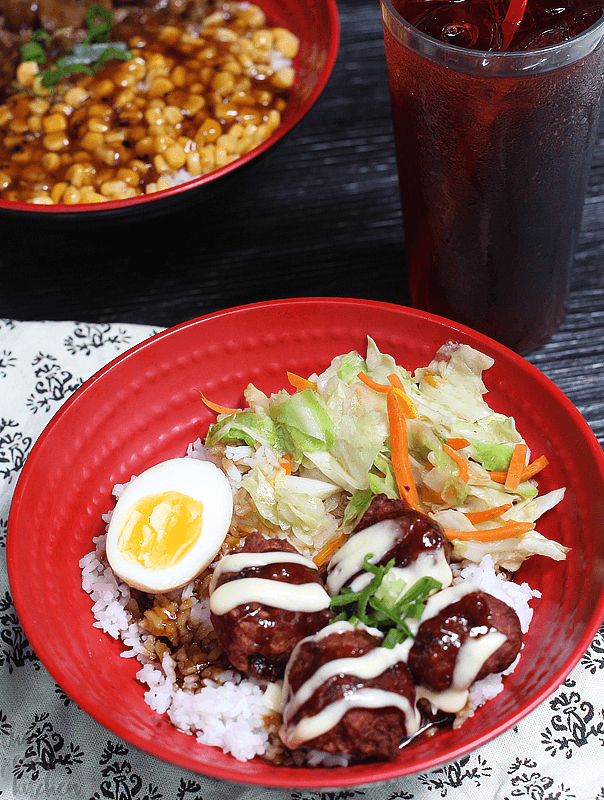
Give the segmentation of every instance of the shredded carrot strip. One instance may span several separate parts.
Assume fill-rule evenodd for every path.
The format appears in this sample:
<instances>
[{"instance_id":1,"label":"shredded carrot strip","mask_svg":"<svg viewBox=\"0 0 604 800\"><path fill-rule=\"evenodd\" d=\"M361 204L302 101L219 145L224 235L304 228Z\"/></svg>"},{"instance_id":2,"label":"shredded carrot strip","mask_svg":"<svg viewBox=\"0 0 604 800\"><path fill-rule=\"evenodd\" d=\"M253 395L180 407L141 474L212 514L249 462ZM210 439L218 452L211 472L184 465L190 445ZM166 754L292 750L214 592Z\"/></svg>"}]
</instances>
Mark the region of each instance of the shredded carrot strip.
<instances>
[{"instance_id":1,"label":"shredded carrot strip","mask_svg":"<svg viewBox=\"0 0 604 800\"><path fill-rule=\"evenodd\" d=\"M287 376L288 380L293 387L300 391L309 388L316 390L318 385L314 382L300 376L294 373L287 371Z\"/></svg>"},{"instance_id":2,"label":"shredded carrot strip","mask_svg":"<svg viewBox=\"0 0 604 800\"><path fill-rule=\"evenodd\" d=\"M388 379L394 390L401 398L404 402L407 408L407 413L404 415L408 418L418 418L418 413L413 403L408 396L401 380L399 376L395 373L388 375Z\"/></svg>"},{"instance_id":3,"label":"shredded carrot strip","mask_svg":"<svg viewBox=\"0 0 604 800\"><path fill-rule=\"evenodd\" d=\"M491 520L496 518L506 511L512 508L512 503L509 503L475 512L463 512L470 522L474 524Z\"/></svg>"},{"instance_id":4,"label":"shredded carrot strip","mask_svg":"<svg viewBox=\"0 0 604 800\"><path fill-rule=\"evenodd\" d=\"M469 440L462 438L451 437L447 439L446 444L454 450L458 450L464 448L470 444Z\"/></svg>"},{"instance_id":5,"label":"shredded carrot strip","mask_svg":"<svg viewBox=\"0 0 604 800\"><path fill-rule=\"evenodd\" d=\"M358 372L357 376L364 384L375 391L381 392L385 393L391 391L391 385L386 385L378 383L370 378L364 372Z\"/></svg>"},{"instance_id":6,"label":"shredded carrot strip","mask_svg":"<svg viewBox=\"0 0 604 800\"><path fill-rule=\"evenodd\" d=\"M535 529L535 523L512 521L504 525L495 528L491 528L483 530L464 531L453 529L445 529L444 532L448 539L469 540L484 541L484 542L501 540L507 538L516 537Z\"/></svg>"},{"instance_id":7,"label":"shredded carrot strip","mask_svg":"<svg viewBox=\"0 0 604 800\"><path fill-rule=\"evenodd\" d=\"M343 533L341 536L325 545L313 558L314 563L319 567L328 561L331 557L349 537L350 534Z\"/></svg>"},{"instance_id":8,"label":"shredded carrot strip","mask_svg":"<svg viewBox=\"0 0 604 800\"><path fill-rule=\"evenodd\" d=\"M416 486L412 475L408 451L408 443L405 416L400 395L393 390L387 394L387 408L390 431L392 462L396 480L400 496L412 506L417 509L419 505L419 500Z\"/></svg>"},{"instance_id":9,"label":"shredded carrot strip","mask_svg":"<svg viewBox=\"0 0 604 800\"><path fill-rule=\"evenodd\" d=\"M548 465L549 462L545 456L541 456L532 462L523 469L521 478L521 482L532 478ZM488 473L492 481L503 484L504 484L507 476L507 472L496 471L492 471Z\"/></svg>"},{"instance_id":10,"label":"shredded carrot strip","mask_svg":"<svg viewBox=\"0 0 604 800\"><path fill-rule=\"evenodd\" d=\"M428 373L424 375L422 379L427 383L434 388L438 389L439 387L433 375L429 373Z\"/></svg>"},{"instance_id":11,"label":"shredded carrot strip","mask_svg":"<svg viewBox=\"0 0 604 800\"><path fill-rule=\"evenodd\" d=\"M279 458L279 463L281 467L285 470L286 474L291 475L291 454L285 454Z\"/></svg>"},{"instance_id":12,"label":"shredded carrot strip","mask_svg":"<svg viewBox=\"0 0 604 800\"><path fill-rule=\"evenodd\" d=\"M522 480L527 480L533 477L548 465L548 461L546 457L542 455L528 465L523 471L522 476Z\"/></svg>"},{"instance_id":13,"label":"shredded carrot strip","mask_svg":"<svg viewBox=\"0 0 604 800\"><path fill-rule=\"evenodd\" d=\"M458 467L459 473L459 478L465 482L467 482L468 478L468 468L466 463L464 459L452 448L446 444L442 445L444 451L448 456L454 460Z\"/></svg>"},{"instance_id":14,"label":"shredded carrot strip","mask_svg":"<svg viewBox=\"0 0 604 800\"><path fill-rule=\"evenodd\" d=\"M522 443L516 443L514 448L506 476L504 485L507 490L515 491L518 487L522 478L523 471L526 465L526 455L528 448L526 444Z\"/></svg>"},{"instance_id":15,"label":"shredded carrot strip","mask_svg":"<svg viewBox=\"0 0 604 800\"><path fill-rule=\"evenodd\" d=\"M205 405L213 411L219 414L225 414L230 415L236 413L239 409L235 409L223 406L213 402L209 400L200 392L201 397Z\"/></svg>"}]
</instances>

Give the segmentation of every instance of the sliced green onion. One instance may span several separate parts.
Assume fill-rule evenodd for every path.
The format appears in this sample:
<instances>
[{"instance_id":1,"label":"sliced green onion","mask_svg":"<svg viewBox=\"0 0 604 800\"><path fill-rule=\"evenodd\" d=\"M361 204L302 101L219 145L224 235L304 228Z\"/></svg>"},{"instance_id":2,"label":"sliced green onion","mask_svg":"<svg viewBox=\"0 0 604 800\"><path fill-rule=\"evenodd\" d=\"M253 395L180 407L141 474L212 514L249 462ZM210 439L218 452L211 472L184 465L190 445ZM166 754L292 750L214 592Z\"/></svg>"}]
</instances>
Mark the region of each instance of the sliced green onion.
<instances>
[{"instance_id":1,"label":"sliced green onion","mask_svg":"<svg viewBox=\"0 0 604 800\"><path fill-rule=\"evenodd\" d=\"M74 73L95 74L109 59L128 60L132 58L132 54L124 42L109 42L113 20L111 10L99 5L93 5L87 10L85 18L87 32L82 42L75 44L70 52L57 59L55 66L47 68L41 75L41 82L44 87L49 88L55 87L62 78ZM48 31L38 30L33 32L31 42L26 43L20 47L21 61L34 61L38 64L44 64L48 58L41 42L52 38Z\"/></svg>"},{"instance_id":2,"label":"sliced green onion","mask_svg":"<svg viewBox=\"0 0 604 800\"><path fill-rule=\"evenodd\" d=\"M374 576L363 590L354 591L349 587L343 587L338 594L331 598L331 608L338 608L342 609L332 621L349 621L353 626L360 623L378 629L385 634L381 645L390 649L414 635L404 619L420 619L425 607L425 601L432 591L440 589L442 584L431 576L425 576L416 581L405 593L393 602L393 594L379 591L385 577L394 566L395 560L391 559L384 567L370 563L373 554L367 554L364 559L364 568ZM393 585L400 586L402 581L394 580Z\"/></svg>"}]
</instances>

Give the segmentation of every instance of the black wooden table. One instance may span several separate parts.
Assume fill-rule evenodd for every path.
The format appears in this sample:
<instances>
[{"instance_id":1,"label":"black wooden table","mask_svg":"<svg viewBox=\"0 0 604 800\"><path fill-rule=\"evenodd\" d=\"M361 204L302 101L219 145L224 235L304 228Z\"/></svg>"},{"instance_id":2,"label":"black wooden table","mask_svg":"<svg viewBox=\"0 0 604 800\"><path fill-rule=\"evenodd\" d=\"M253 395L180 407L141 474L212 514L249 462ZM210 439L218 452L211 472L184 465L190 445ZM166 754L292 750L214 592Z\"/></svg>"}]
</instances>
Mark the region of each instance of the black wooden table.
<instances>
[{"instance_id":1,"label":"black wooden table","mask_svg":"<svg viewBox=\"0 0 604 800\"><path fill-rule=\"evenodd\" d=\"M405 256L379 5L378 0L340 0L341 44L337 62L327 87L308 115L275 150L233 187L230 195L166 216L151 226L118 227L102 235L67 235L60 230L29 236L0 221L0 317L26 320L71 319L93 322L123 321L168 326L219 309L248 302L293 296L348 296L407 303ZM604 442L604 119L595 153L566 319L553 339L529 358L569 395Z\"/></svg>"}]
</instances>

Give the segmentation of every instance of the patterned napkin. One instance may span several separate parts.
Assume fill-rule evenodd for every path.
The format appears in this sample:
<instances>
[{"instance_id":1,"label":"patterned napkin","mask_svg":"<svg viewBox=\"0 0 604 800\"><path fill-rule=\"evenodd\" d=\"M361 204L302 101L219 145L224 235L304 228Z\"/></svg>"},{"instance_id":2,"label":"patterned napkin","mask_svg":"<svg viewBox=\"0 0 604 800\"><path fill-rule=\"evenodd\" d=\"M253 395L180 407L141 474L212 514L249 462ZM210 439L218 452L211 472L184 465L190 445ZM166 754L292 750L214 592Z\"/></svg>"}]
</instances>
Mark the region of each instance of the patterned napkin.
<instances>
[{"instance_id":1,"label":"patterned napkin","mask_svg":"<svg viewBox=\"0 0 604 800\"><path fill-rule=\"evenodd\" d=\"M566 682L529 716L494 741L456 761L423 774L369 786L336 790L271 790L218 781L167 764L125 743L94 721L64 694L37 659L21 628L11 600L5 557L7 518L17 476L37 436L59 407L83 381L115 356L158 331L149 326L63 322L21 322L0 319L0 800L54 800L259 800L345 800L364 797L373 800L520 800L604 800L604 626Z\"/></svg>"}]
</instances>

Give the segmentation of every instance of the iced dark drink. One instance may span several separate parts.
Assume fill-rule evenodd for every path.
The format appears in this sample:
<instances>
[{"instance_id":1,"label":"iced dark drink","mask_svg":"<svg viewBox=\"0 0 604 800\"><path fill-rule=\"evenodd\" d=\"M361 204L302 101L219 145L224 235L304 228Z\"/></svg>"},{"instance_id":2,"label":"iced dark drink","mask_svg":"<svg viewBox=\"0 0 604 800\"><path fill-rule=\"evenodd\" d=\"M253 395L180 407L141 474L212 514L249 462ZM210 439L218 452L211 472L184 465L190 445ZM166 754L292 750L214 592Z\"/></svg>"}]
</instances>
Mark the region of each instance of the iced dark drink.
<instances>
[{"instance_id":1,"label":"iced dark drink","mask_svg":"<svg viewBox=\"0 0 604 800\"><path fill-rule=\"evenodd\" d=\"M442 2L438 0L382 0L384 32L401 194L410 295L413 306L454 319L488 334L520 353L528 353L546 341L561 323L600 112L604 65L604 25L601 5L531 0L519 16L508 11L516 2Z\"/></svg>"}]
</instances>

